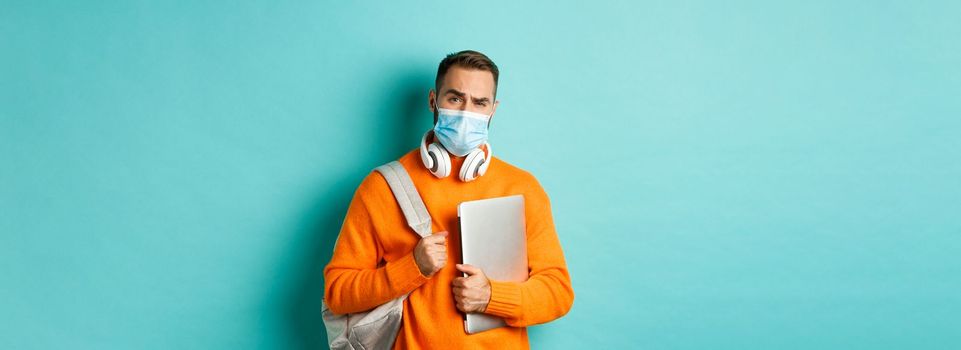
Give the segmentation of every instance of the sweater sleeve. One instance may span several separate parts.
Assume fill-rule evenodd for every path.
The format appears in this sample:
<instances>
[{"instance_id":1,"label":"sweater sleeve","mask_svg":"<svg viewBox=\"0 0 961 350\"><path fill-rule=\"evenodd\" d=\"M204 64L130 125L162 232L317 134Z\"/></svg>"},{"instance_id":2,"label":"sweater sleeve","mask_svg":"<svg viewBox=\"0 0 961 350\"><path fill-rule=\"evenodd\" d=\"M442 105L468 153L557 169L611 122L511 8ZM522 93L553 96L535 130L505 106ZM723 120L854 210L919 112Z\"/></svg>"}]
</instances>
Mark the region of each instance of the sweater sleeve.
<instances>
[{"instance_id":1,"label":"sweater sleeve","mask_svg":"<svg viewBox=\"0 0 961 350\"><path fill-rule=\"evenodd\" d=\"M525 212L527 224L527 242L529 273L529 279L524 282L491 281L491 297L485 313L504 318L508 326L521 327L549 322L566 314L573 305L574 294L562 250L553 222L549 199L535 179L532 187L525 195Z\"/></svg>"},{"instance_id":2,"label":"sweater sleeve","mask_svg":"<svg viewBox=\"0 0 961 350\"><path fill-rule=\"evenodd\" d=\"M333 313L340 314L366 311L405 294L417 288L428 280L420 271L411 252L395 260L382 263L383 250L378 241L368 201L383 199L383 196L376 197L372 195L372 177L381 175L372 172L358 188L352 199L335 245L331 261L324 269L325 291L324 296L325 302Z\"/></svg>"}]
</instances>

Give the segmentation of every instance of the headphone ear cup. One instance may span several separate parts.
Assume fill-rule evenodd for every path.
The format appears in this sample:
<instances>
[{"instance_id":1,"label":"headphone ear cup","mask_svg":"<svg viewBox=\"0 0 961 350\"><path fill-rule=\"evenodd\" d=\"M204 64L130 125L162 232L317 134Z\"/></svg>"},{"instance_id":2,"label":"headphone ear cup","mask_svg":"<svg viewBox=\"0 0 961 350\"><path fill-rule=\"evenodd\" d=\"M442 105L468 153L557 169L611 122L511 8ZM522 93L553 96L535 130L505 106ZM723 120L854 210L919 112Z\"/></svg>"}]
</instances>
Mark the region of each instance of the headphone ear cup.
<instances>
[{"instance_id":1,"label":"headphone ear cup","mask_svg":"<svg viewBox=\"0 0 961 350\"><path fill-rule=\"evenodd\" d=\"M449 154L442 146L435 142L428 145L428 156L432 158L433 166L430 170L433 175L439 178L444 178L450 175L451 167L451 163Z\"/></svg>"},{"instance_id":2,"label":"headphone ear cup","mask_svg":"<svg viewBox=\"0 0 961 350\"><path fill-rule=\"evenodd\" d=\"M434 157L429 154L426 146L422 144L420 151L421 160L424 167L430 170L434 169L436 162L434 159Z\"/></svg>"},{"instance_id":3,"label":"headphone ear cup","mask_svg":"<svg viewBox=\"0 0 961 350\"><path fill-rule=\"evenodd\" d=\"M487 171L489 167L492 160L492 149L489 143L485 143L487 150L485 157L483 159L483 163L479 166L478 176L483 176Z\"/></svg>"},{"instance_id":4,"label":"headphone ear cup","mask_svg":"<svg viewBox=\"0 0 961 350\"><path fill-rule=\"evenodd\" d=\"M478 148L470 152L467 156L459 172L459 177L462 181L467 182L473 181L478 177L480 168L483 164L485 160L485 152Z\"/></svg>"}]
</instances>

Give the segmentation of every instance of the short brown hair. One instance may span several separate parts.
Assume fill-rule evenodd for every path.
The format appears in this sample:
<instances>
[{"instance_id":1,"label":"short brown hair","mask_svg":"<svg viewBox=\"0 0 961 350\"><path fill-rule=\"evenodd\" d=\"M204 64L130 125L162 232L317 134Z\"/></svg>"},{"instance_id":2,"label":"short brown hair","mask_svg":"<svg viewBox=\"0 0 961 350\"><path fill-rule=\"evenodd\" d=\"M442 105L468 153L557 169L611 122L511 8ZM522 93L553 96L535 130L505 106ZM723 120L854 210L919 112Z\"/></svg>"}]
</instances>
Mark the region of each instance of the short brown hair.
<instances>
[{"instance_id":1,"label":"short brown hair","mask_svg":"<svg viewBox=\"0 0 961 350\"><path fill-rule=\"evenodd\" d=\"M440 62L437 73L435 83L435 89L436 93L440 94L439 88L446 74L450 67L455 66L470 69L474 69L492 72L494 83L494 96L496 96L497 85L499 74L498 68L491 59L482 53L471 50L464 50L459 52L449 54Z\"/></svg>"}]
</instances>

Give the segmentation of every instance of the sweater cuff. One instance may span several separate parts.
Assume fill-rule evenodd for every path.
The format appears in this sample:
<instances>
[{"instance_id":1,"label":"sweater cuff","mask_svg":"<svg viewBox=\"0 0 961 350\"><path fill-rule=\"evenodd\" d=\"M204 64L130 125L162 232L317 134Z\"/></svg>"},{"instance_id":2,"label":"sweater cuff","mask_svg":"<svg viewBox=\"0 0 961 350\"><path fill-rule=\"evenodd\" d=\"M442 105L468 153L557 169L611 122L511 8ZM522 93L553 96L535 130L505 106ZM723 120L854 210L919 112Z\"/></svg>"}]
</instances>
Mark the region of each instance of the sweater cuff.
<instances>
[{"instance_id":1,"label":"sweater cuff","mask_svg":"<svg viewBox=\"0 0 961 350\"><path fill-rule=\"evenodd\" d=\"M401 258L387 263L385 267L388 281L391 288L400 293L406 293L415 289L426 282L428 278L422 275L418 266L414 258L413 252Z\"/></svg>"},{"instance_id":2,"label":"sweater cuff","mask_svg":"<svg viewBox=\"0 0 961 350\"><path fill-rule=\"evenodd\" d=\"M510 282L490 281L491 291L491 295L490 300L484 313L500 317L509 320L519 318L521 310L522 299L520 283L514 282Z\"/></svg>"}]
</instances>

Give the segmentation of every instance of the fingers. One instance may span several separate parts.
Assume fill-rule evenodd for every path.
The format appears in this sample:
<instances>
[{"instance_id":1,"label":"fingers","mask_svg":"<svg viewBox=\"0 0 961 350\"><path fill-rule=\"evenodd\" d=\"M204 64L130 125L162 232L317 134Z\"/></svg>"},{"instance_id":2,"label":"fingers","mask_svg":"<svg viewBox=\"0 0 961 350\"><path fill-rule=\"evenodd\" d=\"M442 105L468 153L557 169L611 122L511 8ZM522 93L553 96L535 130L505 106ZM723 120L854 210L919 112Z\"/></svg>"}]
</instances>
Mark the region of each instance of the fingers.
<instances>
[{"instance_id":1,"label":"fingers","mask_svg":"<svg viewBox=\"0 0 961 350\"><path fill-rule=\"evenodd\" d=\"M457 301L459 302L455 302L456 308L460 311L465 313L474 311L471 307L469 303L465 301Z\"/></svg>"},{"instance_id":2,"label":"fingers","mask_svg":"<svg viewBox=\"0 0 961 350\"><path fill-rule=\"evenodd\" d=\"M472 300L478 296L478 292L469 288L455 287L452 290L455 300L455 301L468 300Z\"/></svg>"},{"instance_id":3,"label":"fingers","mask_svg":"<svg viewBox=\"0 0 961 350\"><path fill-rule=\"evenodd\" d=\"M470 276L479 275L477 274L483 275L483 271L479 268L475 266L467 264L456 264L455 266L457 270L466 273Z\"/></svg>"},{"instance_id":4,"label":"fingers","mask_svg":"<svg viewBox=\"0 0 961 350\"><path fill-rule=\"evenodd\" d=\"M476 288L484 286L487 282L483 279L471 276L473 277L457 277L452 280L451 285L454 288Z\"/></svg>"},{"instance_id":5,"label":"fingers","mask_svg":"<svg viewBox=\"0 0 961 350\"><path fill-rule=\"evenodd\" d=\"M422 240L425 244L442 245L446 244L446 239L448 234L446 231L442 231L433 234L429 236L423 238Z\"/></svg>"},{"instance_id":6,"label":"fingers","mask_svg":"<svg viewBox=\"0 0 961 350\"><path fill-rule=\"evenodd\" d=\"M462 288L456 288L456 287L452 289L454 298L454 302L458 310L466 312L467 311L465 307L467 306L467 302L466 289Z\"/></svg>"},{"instance_id":7,"label":"fingers","mask_svg":"<svg viewBox=\"0 0 961 350\"><path fill-rule=\"evenodd\" d=\"M468 312L466 303L465 303L461 301L456 301L455 304L456 308L460 311L465 313Z\"/></svg>"},{"instance_id":8,"label":"fingers","mask_svg":"<svg viewBox=\"0 0 961 350\"><path fill-rule=\"evenodd\" d=\"M426 252L433 253L446 253L447 249L445 245L438 245L432 244L430 245L426 245L424 248Z\"/></svg>"},{"instance_id":9,"label":"fingers","mask_svg":"<svg viewBox=\"0 0 961 350\"><path fill-rule=\"evenodd\" d=\"M456 287L452 289L454 300L454 304L459 311L466 312L476 312L480 310L479 306L481 302L479 301L480 295L476 290L465 288Z\"/></svg>"}]
</instances>

